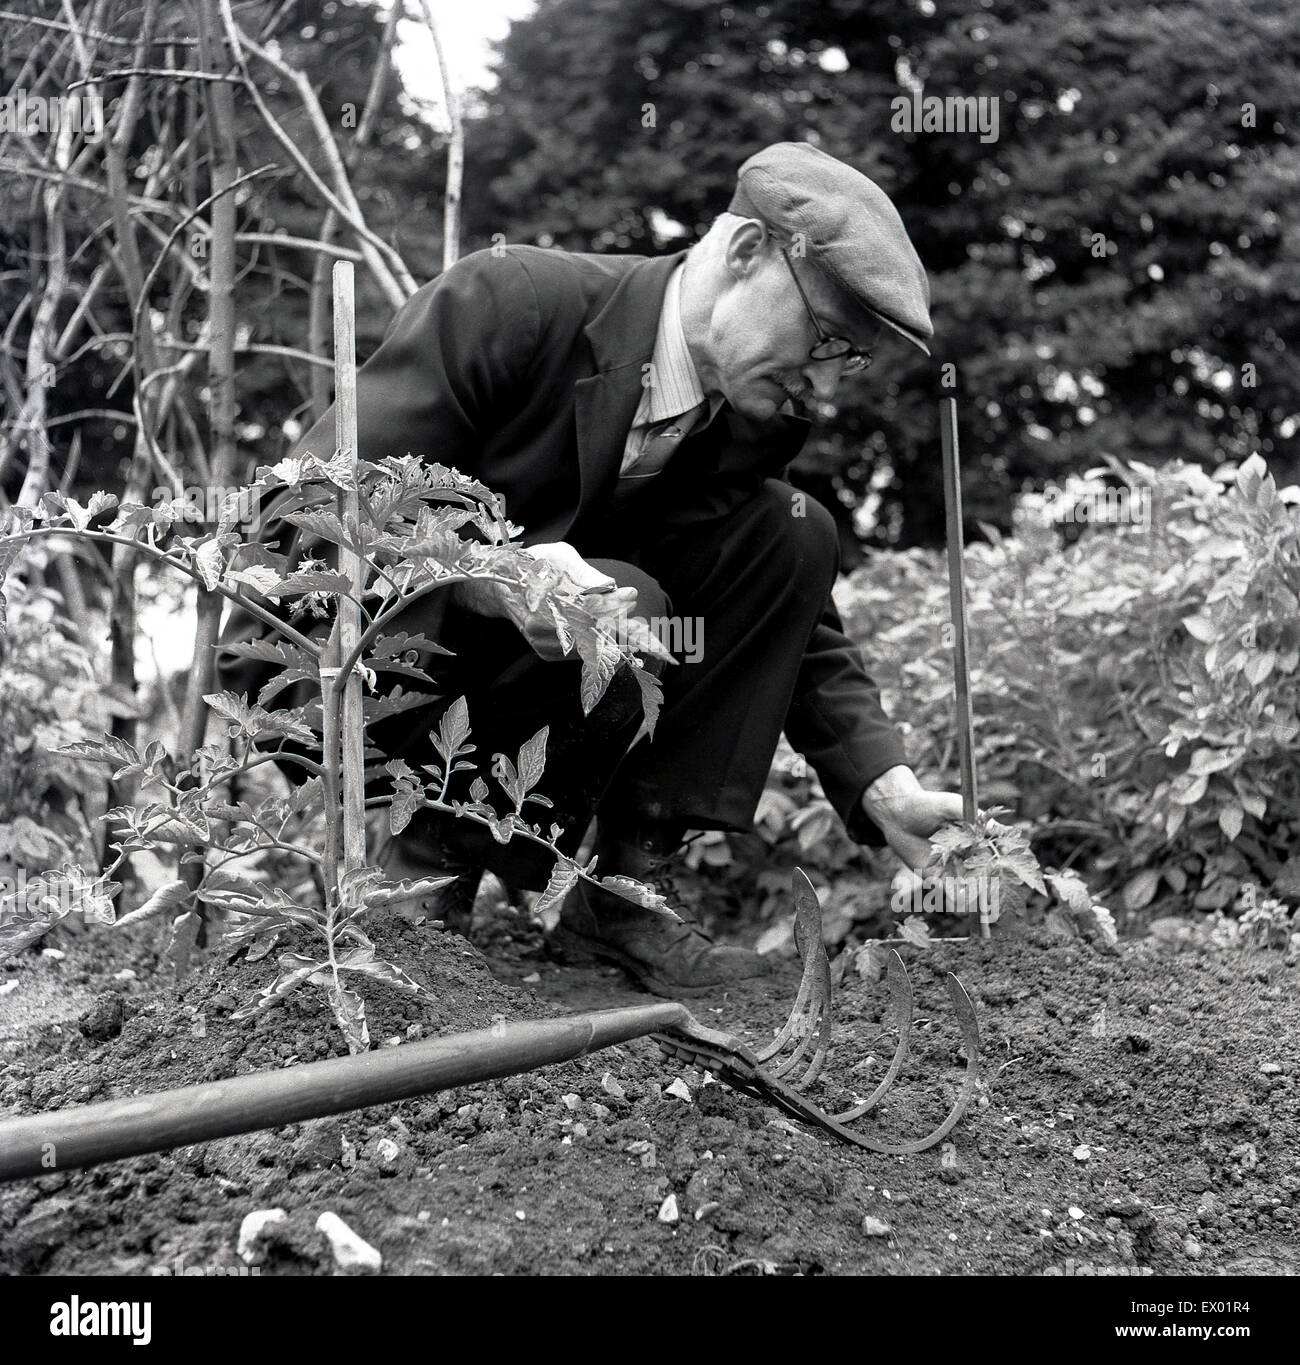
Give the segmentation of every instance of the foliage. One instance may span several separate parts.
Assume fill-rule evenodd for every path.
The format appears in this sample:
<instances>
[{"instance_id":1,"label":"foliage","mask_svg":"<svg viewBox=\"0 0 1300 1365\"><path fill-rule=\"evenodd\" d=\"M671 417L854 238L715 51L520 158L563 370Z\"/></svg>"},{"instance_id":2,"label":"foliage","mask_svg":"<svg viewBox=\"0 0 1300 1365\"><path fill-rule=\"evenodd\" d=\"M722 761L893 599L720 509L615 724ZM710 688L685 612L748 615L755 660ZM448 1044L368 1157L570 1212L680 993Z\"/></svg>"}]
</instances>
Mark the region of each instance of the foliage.
<instances>
[{"instance_id":1,"label":"foliage","mask_svg":"<svg viewBox=\"0 0 1300 1365\"><path fill-rule=\"evenodd\" d=\"M1210 938L1220 946L1248 951L1273 949L1284 951L1292 960L1300 956L1300 914L1274 896L1256 901L1253 892L1241 896L1236 904L1237 916L1233 919L1216 910L1209 922Z\"/></svg>"},{"instance_id":2,"label":"foliage","mask_svg":"<svg viewBox=\"0 0 1300 1365\"><path fill-rule=\"evenodd\" d=\"M96 715L106 720L112 709L131 704L102 691L91 652L61 614L58 594L19 582L9 597L7 622L0 640L0 858L14 856L13 829L20 820L37 827L46 846L41 856L79 856L89 833L82 809L83 790L79 766L54 753L63 743L85 736Z\"/></svg>"},{"instance_id":3,"label":"foliage","mask_svg":"<svg viewBox=\"0 0 1300 1365\"><path fill-rule=\"evenodd\" d=\"M1061 477L1117 451L1211 463L1261 450L1286 482L1300 474L1290 443L1300 405L1300 365L1285 338L1297 334L1297 123L1294 117L1300 11L1286 0L1226 6L1219 0L1034 0L886 0L715 5L668 0L543 0L501 43L500 81L469 133L467 164L490 183L467 199L467 223L485 244L494 234L581 250L658 252L683 247L729 202L738 164L768 142L809 139L868 173L893 197L932 279L937 360L954 362L960 379L969 514L1002 525L1024 481ZM828 410L801 466L834 469L886 543L941 544L944 515L934 465L933 385L920 354L893 340L870 376ZM999 99L998 136L894 130L892 101L917 89L938 96Z\"/></svg>"},{"instance_id":4,"label":"foliage","mask_svg":"<svg viewBox=\"0 0 1300 1365\"><path fill-rule=\"evenodd\" d=\"M1300 767L1294 760L1300 725L1300 523L1294 490L1279 493L1261 458L1207 475L1195 466L1116 466L1068 481L1059 500L1027 495L1018 506L1016 534L968 547L967 568L976 755L982 799L1013 799L1047 861L1083 871L1096 898L1132 911L1144 909L1162 889L1207 911L1229 907L1250 884L1295 897L1296 885L1282 878L1289 854L1300 844ZM930 787L957 788L947 575L942 555L913 550L881 554L838 586L837 599L888 709L902 724L913 764ZM848 862L832 816L810 778L791 779L788 761L774 768L764 806L782 813L757 862L788 860L800 831L816 830L799 852L833 881L871 875L867 861ZM1051 516L1126 507L1147 510L1136 524L1057 522Z\"/></svg>"},{"instance_id":5,"label":"foliage","mask_svg":"<svg viewBox=\"0 0 1300 1365\"><path fill-rule=\"evenodd\" d=\"M96 718L106 724L113 707L125 704L100 687L89 650L71 631L60 614L57 594L17 581L11 591L4 634L0 638L0 958L18 951L43 935L51 923L74 909L102 918L107 904L80 893L93 883L82 867L93 859L95 842L86 804L85 764L59 751L64 744L92 735ZM49 876L31 876L34 868L52 869Z\"/></svg>"},{"instance_id":6,"label":"foliage","mask_svg":"<svg viewBox=\"0 0 1300 1365\"><path fill-rule=\"evenodd\" d=\"M938 831L931 840L932 854L919 876L920 883L942 889L952 911L978 915L982 924L1012 926L1021 920L1031 891L1045 898L1053 895L1059 904L1058 915L1085 935L1113 948L1116 940L1115 925L1108 909L1094 902L1085 883L1075 872L1041 868L1024 831L995 818L1007 812L996 806L979 814L974 822L956 822ZM916 937L928 938L924 920L906 920L902 929L906 938L910 927Z\"/></svg>"},{"instance_id":7,"label":"foliage","mask_svg":"<svg viewBox=\"0 0 1300 1365\"><path fill-rule=\"evenodd\" d=\"M391 623L417 598L468 581L497 584L508 600L549 611L566 652L581 660L581 699L590 712L621 664L634 670L651 731L658 712L660 688L637 655L663 653L657 639L634 623L625 649L546 564L523 551L494 494L457 471L407 458L377 464L305 456L260 469L250 495L278 494L278 514L308 533L303 555L294 562L258 541L244 541L233 523L243 495L228 500L215 532L183 536L184 517L169 504L148 507L96 493L87 506L61 494L47 493L38 509L15 509L0 543L0 574L26 543L55 533L130 545L258 613L273 635L233 647L233 652L272 666L255 699L225 691L204 698L225 724L225 741L203 745L183 772L156 739L141 749L117 736L75 741L67 751L111 765L114 781L133 780L144 799L106 813L116 832L116 859L98 882L98 896L112 895L108 879L134 852L168 849L200 873L195 884L177 877L118 923L165 915L179 934L196 923L198 907L220 907L234 922L229 939L264 952L286 932L301 930L313 938L315 953L282 952L279 978L243 1015L267 1008L304 984L322 986L353 1052L369 1046L363 1000L345 977L377 978L401 989L419 989L413 980L379 959L360 923L368 912L427 895L448 879L393 882L378 867L332 867L330 850L340 848L339 755L325 744L353 668L366 680L362 728L388 715L447 700L397 683L380 691L381 672L433 686L427 667L439 645L396 630ZM468 709L461 698L446 707L432 739L443 761L427 784L399 760L386 765L395 793L368 803L391 806L390 827L398 832L423 804L487 825L500 843L519 836L549 847L557 861L549 895L555 899L580 878L595 882L594 863L581 867L555 847L560 829L528 822L524 806L550 804L535 789L545 767L546 729L527 742L517 756L493 755L492 775L509 803L501 813L488 801L489 786L476 775L464 801L452 792L453 774L472 769ZM357 552L363 562L360 645L333 675L323 667L327 643L304 632L312 619L328 618L353 585L327 561L342 546ZM236 866L275 848L314 866L326 891L321 904L297 897ZM286 797L269 797L255 807L226 793L233 779L272 759L299 764L310 775ZM636 883L607 879L602 885L650 909L671 913L655 894ZM312 699L295 707L274 705L285 688L302 681L315 689ZM338 492L356 489L360 521L340 517ZM276 603L294 607L297 626L267 610Z\"/></svg>"},{"instance_id":8,"label":"foliage","mask_svg":"<svg viewBox=\"0 0 1300 1365\"><path fill-rule=\"evenodd\" d=\"M968 608L977 766L982 803L1016 801L1016 819L1032 833L1036 855L1002 824L985 854L1047 862L1046 887L1067 919L1077 922L1107 905L1139 913L1161 896L1209 910L1227 909L1255 887L1300 904L1300 766L1294 762L1300 710L1300 494L1278 488L1257 456L1209 476L1193 465L1106 467L1019 501L1013 534L967 547ZM691 862L709 901L755 902L768 948L784 944L788 867L802 864L818 881L829 945L898 932L900 897L889 888L893 856L852 844L805 762L781 743L750 835L710 834L692 849ZM925 786L957 790L948 578L942 554L913 549L879 552L836 587L837 602ZM990 831L953 828L942 834L964 861ZM1127 507L1138 524L1103 519Z\"/></svg>"}]
</instances>

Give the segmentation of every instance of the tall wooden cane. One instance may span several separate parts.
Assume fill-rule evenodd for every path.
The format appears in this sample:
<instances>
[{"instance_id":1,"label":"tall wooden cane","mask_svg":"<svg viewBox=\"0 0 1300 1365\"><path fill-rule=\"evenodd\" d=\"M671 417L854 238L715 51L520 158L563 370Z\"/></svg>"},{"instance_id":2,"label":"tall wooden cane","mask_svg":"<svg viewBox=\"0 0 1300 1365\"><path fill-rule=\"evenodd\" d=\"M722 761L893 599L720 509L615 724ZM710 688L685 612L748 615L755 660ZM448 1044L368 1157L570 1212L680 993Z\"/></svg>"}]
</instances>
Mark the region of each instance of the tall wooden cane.
<instances>
[{"instance_id":1,"label":"tall wooden cane","mask_svg":"<svg viewBox=\"0 0 1300 1365\"><path fill-rule=\"evenodd\" d=\"M955 712L964 819L968 824L975 822L978 806L969 675L967 624L964 579L964 545L958 435L955 397L940 399L940 421L946 517L946 541L951 617L954 633ZM981 916L981 937L990 938L990 929L985 917Z\"/></svg>"}]
</instances>

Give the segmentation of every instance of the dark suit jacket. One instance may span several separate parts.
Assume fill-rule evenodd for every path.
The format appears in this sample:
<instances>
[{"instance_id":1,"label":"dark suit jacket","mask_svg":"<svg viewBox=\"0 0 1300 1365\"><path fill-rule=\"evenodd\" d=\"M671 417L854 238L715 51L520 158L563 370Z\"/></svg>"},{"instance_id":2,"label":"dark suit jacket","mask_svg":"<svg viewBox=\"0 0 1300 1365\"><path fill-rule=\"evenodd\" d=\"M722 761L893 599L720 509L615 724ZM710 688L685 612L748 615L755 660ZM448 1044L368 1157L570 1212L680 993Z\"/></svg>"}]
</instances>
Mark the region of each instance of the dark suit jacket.
<instances>
[{"instance_id":1,"label":"dark suit jacket","mask_svg":"<svg viewBox=\"0 0 1300 1365\"><path fill-rule=\"evenodd\" d=\"M662 258L576 254L519 245L472 253L415 294L397 313L377 351L358 372L358 422L360 453L370 461L411 453L475 476L503 498L510 520L524 527L523 544L569 540L581 553L596 510L617 481L625 441L642 393L642 367L651 360L666 283L684 253ZM785 731L817 771L828 797L855 837L877 844L880 833L860 812L860 794L879 773L906 760L900 737L880 707L878 695L830 602L807 648ZM808 423L789 417L761 429L731 413L721 465L743 483L781 474L804 442ZM299 442L297 448L327 458L335 446L333 408Z\"/></svg>"}]
</instances>

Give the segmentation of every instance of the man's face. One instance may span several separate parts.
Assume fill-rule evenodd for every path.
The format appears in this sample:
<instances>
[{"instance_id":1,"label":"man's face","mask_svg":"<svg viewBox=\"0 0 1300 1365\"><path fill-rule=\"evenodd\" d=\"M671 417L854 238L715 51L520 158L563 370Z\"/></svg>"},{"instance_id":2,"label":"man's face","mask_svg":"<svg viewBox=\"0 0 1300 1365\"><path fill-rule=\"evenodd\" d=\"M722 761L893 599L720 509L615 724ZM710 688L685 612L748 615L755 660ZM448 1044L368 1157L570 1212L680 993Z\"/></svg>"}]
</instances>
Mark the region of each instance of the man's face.
<instances>
[{"instance_id":1,"label":"man's face","mask_svg":"<svg viewBox=\"0 0 1300 1365\"><path fill-rule=\"evenodd\" d=\"M727 255L728 279L716 298L709 326L709 387L721 392L735 410L759 422L770 421L789 399L797 412L812 400L830 401L845 369L843 359L813 361L808 353L818 340L817 330L777 244L757 232L736 234ZM878 330L810 261L791 256L790 263L825 334L846 338L858 349L869 350Z\"/></svg>"}]
</instances>

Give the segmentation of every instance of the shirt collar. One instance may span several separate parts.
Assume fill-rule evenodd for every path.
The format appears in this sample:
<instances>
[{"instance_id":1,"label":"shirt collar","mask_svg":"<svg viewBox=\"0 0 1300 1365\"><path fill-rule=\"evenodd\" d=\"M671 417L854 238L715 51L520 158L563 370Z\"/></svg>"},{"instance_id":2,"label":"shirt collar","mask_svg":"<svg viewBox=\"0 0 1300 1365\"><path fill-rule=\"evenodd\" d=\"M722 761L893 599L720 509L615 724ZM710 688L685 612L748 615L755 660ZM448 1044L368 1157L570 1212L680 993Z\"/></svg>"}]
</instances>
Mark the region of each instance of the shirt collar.
<instances>
[{"instance_id":1,"label":"shirt collar","mask_svg":"<svg viewBox=\"0 0 1300 1365\"><path fill-rule=\"evenodd\" d=\"M660 316L652 360L655 382L647 391L648 403L644 410L644 420L651 423L661 422L678 416L698 406L706 397L690 354L681 321L681 289L684 262L675 268L668 281ZM721 395L710 401L710 420L722 403Z\"/></svg>"}]
</instances>

